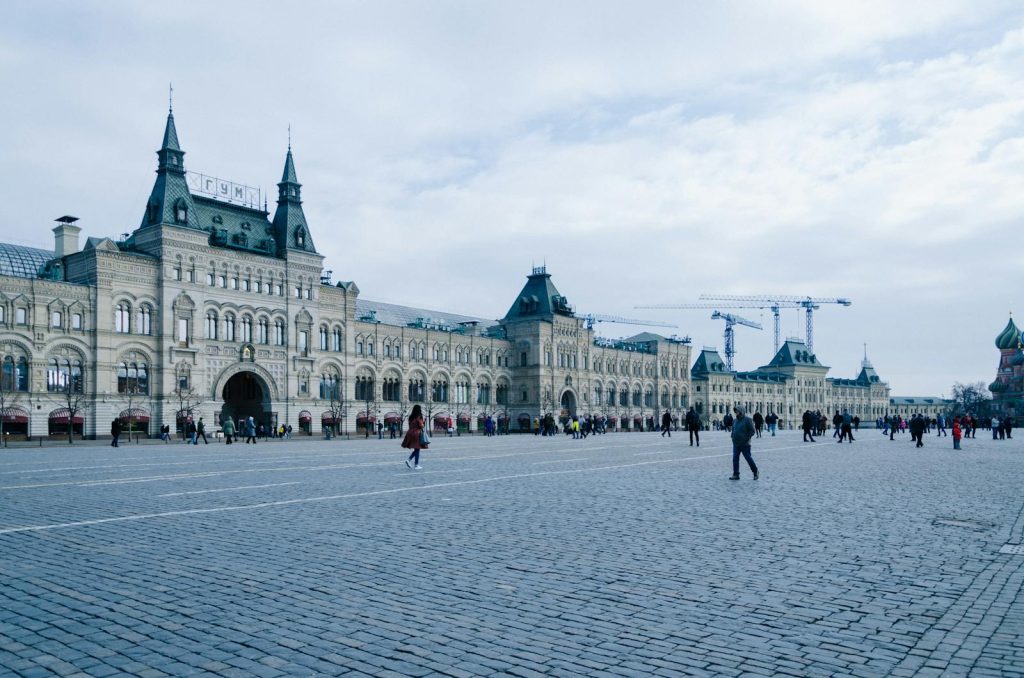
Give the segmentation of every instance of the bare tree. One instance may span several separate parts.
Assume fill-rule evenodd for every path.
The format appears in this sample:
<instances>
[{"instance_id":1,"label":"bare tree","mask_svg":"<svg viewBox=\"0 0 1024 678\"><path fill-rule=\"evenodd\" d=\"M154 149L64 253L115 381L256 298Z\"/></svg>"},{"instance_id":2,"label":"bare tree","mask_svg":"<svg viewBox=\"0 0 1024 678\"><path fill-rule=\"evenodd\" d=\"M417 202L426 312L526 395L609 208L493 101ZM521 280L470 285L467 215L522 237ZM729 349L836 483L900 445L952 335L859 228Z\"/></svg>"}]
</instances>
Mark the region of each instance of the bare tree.
<instances>
[{"instance_id":1,"label":"bare tree","mask_svg":"<svg viewBox=\"0 0 1024 678\"><path fill-rule=\"evenodd\" d=\"M344 398L343 389L340 380L336 379L327 383L325 388L326 392L328 408L332 416L331 432L336 435L340 432L340 422L343 422L347 411L347 405Z\"/></svg>"},{"instance_id":2,"label":"bare tree","mask_svg":"<svg viewBox=\"0 0 1024 678\"><path fill-rule=\"evenodd\" d=\"M195 410L201 402L200 394L194 389L179 382L172 394L179 403L179 407L176 413L176 428L178 421L187 421L192 418ZM182 433L183 439L188 434L183 428Z\"/></svg>"},{"instance_id":3,"label":"bare tree","mask_svg":"<svg viewBox=\"0 0 1024 678\"><path fill-rule=\"evenodd\" d=\"M988 416L992 403L990 392L983 382L978 382L970 384L964 384L957 382L952 387L952 415L957 416L969 413L977 417Z\"/></svg>"},{"instance_id":4,"label":"bare tree","mask_svg":"<svg viewBox=\"0 0 1024 678\"><path fill-rule=\"evenodd\" d=\"M84 410L83 406L85 395L81 377L79 376L67 380L62 391L62 393L67 410L68 423L67 428L68 440L69 444L73 444L74 420L78 413Z\"/></svg>"}]
</instances>

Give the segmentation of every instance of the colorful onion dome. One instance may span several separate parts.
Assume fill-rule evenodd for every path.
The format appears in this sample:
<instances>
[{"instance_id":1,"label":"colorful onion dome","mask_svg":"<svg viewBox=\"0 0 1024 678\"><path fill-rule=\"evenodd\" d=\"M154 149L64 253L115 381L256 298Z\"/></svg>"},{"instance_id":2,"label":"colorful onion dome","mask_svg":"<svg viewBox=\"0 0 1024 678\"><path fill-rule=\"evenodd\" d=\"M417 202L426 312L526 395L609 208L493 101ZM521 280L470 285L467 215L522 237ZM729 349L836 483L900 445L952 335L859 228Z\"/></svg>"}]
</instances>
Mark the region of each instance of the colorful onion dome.
<instances>
[{"instance_id":1,"label":"colorful onion dome","mask_svg":"<svg viewBox=\"0 0 1024 678\"><path fill-rule=\"evenodd\" d=\"M1003 350L1018 348L1020 343L1020 331L1015 324L1011 316L1006 327L998 336L995 341L995 344L998 349Z\"/></svg>"},{"instance_id":2,"label":"colorful onion dome","mask_svg":"<svg viewBox=\"0 0 1024 678\"><path fill-rule=\"evenodd\" d=\"M1008 384L1002 382L996 381L989 385L988 390L993 393L996 394L1002 393L1008 390Z\"/></svg>"},{"instance_id":3,"label":"colorful onion dome","mask_svg":"<svg viewBox=\"0 0 1024 678\"><path fill-rule=\"evenodd\" d=\"M1008 362L1010 366L1014 367L1024 365L1024 351L1018 349L1018 350Z\"/></svg>"}]
</instances>

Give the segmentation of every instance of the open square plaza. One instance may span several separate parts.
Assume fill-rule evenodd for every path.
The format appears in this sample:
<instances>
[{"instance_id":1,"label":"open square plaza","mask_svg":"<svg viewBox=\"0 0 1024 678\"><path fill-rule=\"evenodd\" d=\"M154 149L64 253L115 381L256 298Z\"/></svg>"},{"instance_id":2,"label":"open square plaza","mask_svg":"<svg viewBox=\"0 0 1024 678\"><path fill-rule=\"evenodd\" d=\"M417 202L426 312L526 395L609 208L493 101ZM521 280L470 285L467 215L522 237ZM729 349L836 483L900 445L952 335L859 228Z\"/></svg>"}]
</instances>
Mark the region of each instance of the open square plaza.
<instances>
[{"instance_id":1,"label":"open square plaza","mask_svg":"<svg viewBox=\"0 0 1024 678\"><path fill-rule=\"evenodd\" d=\"M527 676L754 675L1020 675L1024 670L1024 546L1022 438L995 442L984 429L954 452L951 439L926 436L924 448L861 428L853 444L837 444L829 434L809 444L792 430L752 441L759 480L741 463L741 480L730 482L732 447L725 432L703 432L700 446L691 447L685 433L617 433L577 440L564 436L437 437L423 454L421 471L407 469L397 439L260 441L257 445L83 444L0 450L0 672L16 675L216 675L220 676L371 675Z\"/></svg>"}]
</instances>

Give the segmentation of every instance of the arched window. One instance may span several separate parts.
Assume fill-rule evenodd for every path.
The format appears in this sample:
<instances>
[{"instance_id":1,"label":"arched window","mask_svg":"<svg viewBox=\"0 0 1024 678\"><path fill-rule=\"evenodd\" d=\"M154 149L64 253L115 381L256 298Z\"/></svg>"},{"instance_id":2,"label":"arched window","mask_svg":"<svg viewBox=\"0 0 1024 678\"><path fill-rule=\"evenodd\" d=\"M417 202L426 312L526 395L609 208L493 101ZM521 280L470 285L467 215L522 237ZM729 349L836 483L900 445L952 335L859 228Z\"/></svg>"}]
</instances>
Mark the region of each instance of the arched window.
<instances>
[{"instance_id":1,"label":"arched window","mask_svg":"<svg viewBox=\"0 0 1024 678\"><path fill-rule=\"evenodd\" d=\"M252 319L248 316L243 316L241 323L241 341L248 343L252 343Z\"/></svg>"},{"instance_id":2,"label":"arched window","mask_svg":"<svg viewBox=\"0 0 1024 678\"><path fill-rule=\"evenodd\" d=\"M126 303L118 303L115 308L115 332L120 333L126 333L130 332L130 323L131 307Z\"/></svg>"},{"instance_id":3,"label":"arched window","mask_svg":"<svg viewBox=\"0 0 1024 678\"><path fill-rule=\"evenodd\" d=\"M118 393L144 395L148 394L148 371L146 363L124 362L118 366Z\"/></svg>"},{"instance_id":4,"label":"arched window","mask_svg":"<svg viewBox=\"0 0 1024 678\"><path fill-rule=\"evenodd\" d=\"M449 385L447 381L443 380L439 380L432 383L432 400L435 402L449 402Z\"/></svg>"},{"instance_id":5,"label":"arched window","mask_svg":"<svg viewBox=\"0 0 1024 678\"><path fill-rule=\"evenodd\" d=\"M417 379L410 379L408 386L408 398L410 402L424 402L425 398L425 389L423 380Z\"/></svg>"},{"instance_id":6,"label":"arched window","mask_svg":"<svg viewBox=\"0 0 1024 678\"><path fill-rule=\"evenodd\" d=\"M342 351L342 334L341 330L336 328L332 333L332 350L336 352Z\"/></svg>"},{"instance_id":7,"label":"arched window","mask_svg":"<svg viewBox=\"0 0 1024 678\"><path fill-rule=\"evenodd\" d=\"M187 206L184 200L180 199L175 204L174 216L176 223L184 224L187 223Z\"/></svg>"},{"instance_id":8,"label":"arched window","mask_svg":"<svg viewBox=\"0 0 1024 678\"><path fill-rule=\"evenodd\" d=\"M372 376L361 376L356 378L355 391L355 400L370 401L374 399L374 380Z\"/></svg>"},{"instance_id":9,"label":"arched window","mask_svg":"<svg viewBox=\"0 0 1024 678\"><path fill-rule=\"evenodd\" d=\"M280 320L276 320L274 326L274 345L283 346L285 342L285 329L284 322Z\"/></svg>"},{"instance_id":10,"label":"arched window","mask_svg":"<svg viewBox=\"0 0 1024 678\"><path fill-rule=\"evenodd\" d=\"M340 381L336 374L322 374L320 381L320 399L340 401Z\"/></svg>"},{"instance_id":11,"label":"arched window","mask_svg":"<svg viewBox=\"0 0 1024 678\"><path fill-rule=\"evenodd\" d=\"M224 324L224 340L230 342L235 341L235 316L229 313L225 315Z\"/></svg>"},{"instance_id":12,"label":"arched window","mask_svg":"<svg viewBox=\"0 0 1024 678\"><path fill-rule=\"evenodd\" d=\"M151 335L151 311L150 307L144 305L139 307L137 314L136 327L137 333L144 335Z\"/></svg>"},{"instance_id":13,"label":"arched window","mask_svg":"<svg viewBox=\"0 0 1024 678\"><path fill-rule=\"evenodd\" d=\"M48 363L47 372L47 390L50 392L61 392L65 390L69 375L69 371L66 360L49 359Z\"/></svg>"},{"instance_id":14,"label":"arched window","mask_svg":"<svg viewBox=\"0 0 1024 678\"><path fill-rule=\"evenodd\" d=\"M268 344L268 321L264 318L260 318L258 322L257 343L262 344Z\"/></svg>"},{"instance_id":15,"label":"arched window","mask_svg":"<svg viewBox=\"0 0 1024 678\"><path fill-rule=\"evenodd\" d=\"M205 326L205 338L213 340L217 339L218 334L217 330L218 326L218 318L215 311L209 310L206 315Z\"/></svg>"},{"instance_id":16,"label":"arched window","mask_svg":"<svg viewBox=\"0 0 1024 678\"><path fill-rule=\"evenodd\" d=\"M328 329L325 327L320 327L319 332L319 349L322 351L328 351Z\"/></svg>"}]
</instances>

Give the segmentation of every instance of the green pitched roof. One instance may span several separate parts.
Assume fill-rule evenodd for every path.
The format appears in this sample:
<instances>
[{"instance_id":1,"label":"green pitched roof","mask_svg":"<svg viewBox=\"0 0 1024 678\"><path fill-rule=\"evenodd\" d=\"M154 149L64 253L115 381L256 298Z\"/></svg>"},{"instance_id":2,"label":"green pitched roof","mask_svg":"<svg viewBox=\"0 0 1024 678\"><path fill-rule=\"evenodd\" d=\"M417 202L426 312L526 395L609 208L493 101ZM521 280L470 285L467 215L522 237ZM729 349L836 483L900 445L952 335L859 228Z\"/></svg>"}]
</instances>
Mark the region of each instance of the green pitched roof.
<instances>
[{"instance_id":1,"label":"green pitched roof","mask_svg":"<svg viewBox=\"0 0 1024 678\"><path fill-rule=\"evenodd\" d=\"M771 362L765 367L792 367L796 366L825 367L817 359L815 355L809 352L805 343L797 340L790 339L785 342L773 358Z\"/></svg>"},{"instance_id":2,"label":"green pitched roof","mask_svg":"<svg viewBox=\"0 0 1024 678\"><path fill-rule=\"evenodd\" d=\"M716 349L708 348L704 348L698 356L691 370L691 375L695 377L705 376L711 373L729 374L731 372L727 368L725 362Z\"/></svg>"},{"instance_id":3,"label":"green pitched roof","mask_svg":"<svg viewBox=\"0 0 1024 678\"><path fill-rule=\"evenodd\" d=\"M555 314L573 316L574 312L567 299L558 292L551 280L551 276L546 271L545 267L535 268L516 300L511 306L504 319L508 321L524 319L551 319Z\"/></svg>"},{"instance_id":4,"label":"green pitched roof","mask_svg":"<svg viewBox=\"0 0 1024 678\"><path fill-rule=\"evenodd\" d=\"M210 245L247 251L270 256L276 256L277 250L273 224L267 219L267 213L261 210L224 202L202 196L194 196L194 202L198 224L202 229L210 232Z\"/></svg>"},{"instance_id":5,"label":"green pitched roof","mask_svg":"<svg viewBox=\"0 0 1024 678\"><path fill-rule=\"evenodd\" d=\"M273 222L278 256L285 256L288 249L316 253L303 210L301 196L301 185L297 180L292 153L289 145L281 183L278 183L279 195Z\"/></svg>"},{"instance_id":6,"label":"green pitched roof","mask_svg":"<svg viewBox=\"0 0 1024 678\"><path fill-rule=\"evenodd\" d=\"M191 194L186 184L184 161L184 152L180 149L173 117L170 113L167 120L161 148L157 151L158 159L157 176L139 228L163 224L170 224L190 228L199 229ZM182 209L185 219L180 220Z\"/></svg>"}]
</instances>

